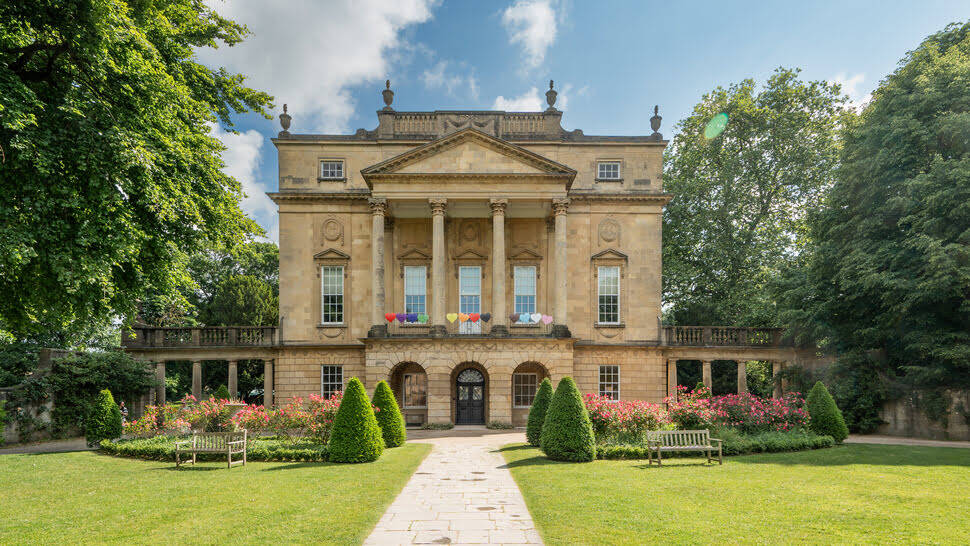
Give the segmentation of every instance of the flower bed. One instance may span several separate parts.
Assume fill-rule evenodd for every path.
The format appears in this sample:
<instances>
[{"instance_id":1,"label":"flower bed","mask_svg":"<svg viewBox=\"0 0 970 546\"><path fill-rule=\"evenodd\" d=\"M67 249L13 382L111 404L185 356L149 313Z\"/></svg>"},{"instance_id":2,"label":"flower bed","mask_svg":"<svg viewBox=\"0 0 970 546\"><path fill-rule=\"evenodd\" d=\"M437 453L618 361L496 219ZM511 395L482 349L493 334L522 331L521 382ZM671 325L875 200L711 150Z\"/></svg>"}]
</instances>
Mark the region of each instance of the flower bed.
<instances>
[{"instance_id":1,"label":"flower bed","mask_svg":"<svg viewBox=\"0 0 970 546\"><path fill-rule=\"evenodd\" d=\"M589 393L584 396L584 403L589 413L597 443L601 445L630 445L643 446L646 431L669 429L674 428L667 411L660 405L638 400L615 400Z\"/></svg>"},{"instance_id":2,"label":"flower bed","mask_svg":"<svg viewBox=\"0 0 970 546\"><path fill-rule=\"evenodd\" d=\"M327 449L325 444L310 440L295 441L274 437L261 437L250 439L247 449L247 459L251 461L288 461L321 462L327 461ZM175 443L188 437L163 435L155 437L113 441L105 440L100 443L102 452L111 455L152 460L173 461L175 456ZM225 454L198 454L198 460L225 460Z\"/></svg>"},{"instance_id":3,"label":"flower bed","mask_svg":"<svg viewBox=\"0 0 970 546\"><path fill-rule=\"evenodd\" d=\"M820 436L808 431L766 432L754 434L745 434L729 429L721 429L711 435L723 440L723 455L739 455L757 453L786 452L833 447L836 441L830 436ZM647 459L648 455L645 447L629 445L609 445L597 447L597 459ZM697 453L685 452L665 452L662 457L696 457Z\"/></svg>"}]
</instances>

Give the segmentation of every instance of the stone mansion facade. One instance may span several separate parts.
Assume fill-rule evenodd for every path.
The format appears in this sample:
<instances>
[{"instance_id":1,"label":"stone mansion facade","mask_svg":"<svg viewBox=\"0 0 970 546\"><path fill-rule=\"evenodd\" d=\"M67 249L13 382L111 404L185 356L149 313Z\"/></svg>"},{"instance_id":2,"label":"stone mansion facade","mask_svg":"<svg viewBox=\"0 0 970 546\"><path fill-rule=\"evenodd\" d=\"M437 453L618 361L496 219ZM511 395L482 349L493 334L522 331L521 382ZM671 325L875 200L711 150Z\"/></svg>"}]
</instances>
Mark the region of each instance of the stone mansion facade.
<instances>
[{"instance_id":1,"label":"stone mansion facade","mask_svg":"<svg viewBox=\"0 0 970 546\"><path fill-rule=\"evenodd\" d=\"M744 389L744 360L798 360L798 352L781 344L779 332L763 329L695 327L666 328L661 325L661 217L670 196L663 190L661 119L655 107L650 134L643 136L593 136L563 129L551 82L543 112L459 111L399 112L393 109L393 94L388 83L376 128L348 135L290 134L291 118L284 106L278 138L279 190L269 195L279 206L280 282L280 323L278 328L142 329L126 346L140 358L156 363L164 377L166 360L192 359L197 376L203 362L228 360L233 391L236 360L258 358L265 361L267 402L341 390L350 377L359 377L371 391L379 380L389 380L409 424L506 422L522 426L540 380L573 376L581 390L618 398L659 402L676 387L677 360L701 360L708 384L712 360L739 360L739 390Z\"/></svg>"}]
</instances>

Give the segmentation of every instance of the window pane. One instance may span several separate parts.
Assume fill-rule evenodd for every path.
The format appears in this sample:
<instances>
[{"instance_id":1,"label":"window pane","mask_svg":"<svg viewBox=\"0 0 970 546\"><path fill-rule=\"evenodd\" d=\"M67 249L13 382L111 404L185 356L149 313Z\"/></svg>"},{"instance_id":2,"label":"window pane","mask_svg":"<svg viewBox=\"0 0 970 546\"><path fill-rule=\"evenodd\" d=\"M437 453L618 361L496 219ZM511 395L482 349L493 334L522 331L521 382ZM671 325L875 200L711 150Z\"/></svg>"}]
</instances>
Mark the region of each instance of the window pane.
<instances>
[{"instance_id":1,"label":"window pane","mask_svg":"<svg viewBox=\"0 0 970 546\"><path fill-rule=\"evenodd\" d=\"M460 290L459 299L459 313L481 313L481 267L477 266L464 266L459 268L459 286ZM482 329L481 322L475 322L467 321L459 324L459 333L466 334L480 334Z\"/></svg>"},{"instance_id":2,"label":"window pane","mask_svg":"<svg viewBox=\"0 0 970 546\"><path fill-rule=\"evenodd\" d=\"M535 266L516 266L514 269L514 313L536 313L536 270Z\"/></svg>"},{"instance_id":3,"label":"window pane","mask_svg":"<svg viewBox=\"0 0 970 546\"><path fill-rule=\"evenodd\" d=\"M343 390L343 377L342 366L324 365L321 368L321 396L328 399L336 392Z\"/></svg>"},{"instance_id":4,"label":"window pane","mask_svg":"<svg viewBox=\"0 0 970 546\"><path fill-rule=\"evenodd\" d=\"M526 407L531 406L537 392L538 378L537 374L513 374L513 388L514 406L519 407Z\"/></svg>"},{"instance_id":5,"label":"window pane","mask_svg":"<svg viewBox=\"0 0 970 546\"><path fill-rule=\"evenodd\" d=\"M427 376L424 374L404 374L404 404L405 408L424 407L427 405Z\"/></svg>"},{"instance_id":6,"label":"window pane","mask_svg":"<svg viewBox=\"0 0 970 546\"><path fill-rule=\"evenodd\" d=\"M405 284L405 313L426 313L426 266L407 266L404 268Z\"/></svg>"},{"instance_id":7,"label":"window pane","mask_svg":"<svg viewBox=\"0 0 970 546\"><path fill-rule=\"evenodd\" d=\"M603 323L619 323L619 267L615 266L602 266L598 268L598 322Z\"/></svg>"},{"instance_id":8,"label":"window pane","mask_svg":"<svg viewBox=\"0 0 970 546\"><path fill-rule=\"evenodd\" d=\"M598 169L597 178L602 179L619 179L620 162L598 162Z\"/></svg>"},{"instance_id":9,"label":"window pane","mask_svg":"<svg viewBox=\"0 0 970 546\"><path fill-rule=\"evenodd\" d=\"M320 174L321 178L343 178L343 161L321 161L321 172Z\"/></svg>"},{"instance_id":10,"label":"window pane","mask_svg":"<svg viewBox=\"0 0 970 546\"><path fill-rule=\"evenodd\" d=\"M323 266L321 269L321 323L343 323L344 271L343 266Z\"/></svg>"},{"instance_id":11,"label":"window pane","mask_svg":"<svg viewBox=\"0 0 970 546\"><path fill-rule=\"evenodd\" d=\"M599 366L599 394L614 400L619 400L619 366L611 365Z\"/></svg>"}]
</instances>

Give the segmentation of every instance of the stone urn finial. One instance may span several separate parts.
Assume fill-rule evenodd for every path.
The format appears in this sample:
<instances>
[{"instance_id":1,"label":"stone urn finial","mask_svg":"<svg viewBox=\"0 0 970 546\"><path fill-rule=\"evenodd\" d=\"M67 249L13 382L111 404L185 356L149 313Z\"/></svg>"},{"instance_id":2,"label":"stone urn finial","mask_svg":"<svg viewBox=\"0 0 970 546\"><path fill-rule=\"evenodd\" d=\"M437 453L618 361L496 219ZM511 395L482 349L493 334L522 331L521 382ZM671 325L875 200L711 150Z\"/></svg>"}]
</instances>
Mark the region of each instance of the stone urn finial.
<instances>
[{"instance_id":1,"label":"stone urn finial","mask_svg":"<svg viewBox=\"0 0 970 546\"><path fill-rule=\"evenodd\" d=\"M658 134L658 131L661 125L662 118L659 114L659 105L655 105L654 112L654 116L651 117L650 120L651 127L654 132L654 134Z\"/></svg>"},{"instance_id":2,"label":"stone urn finial","mask_svg":"<svg viewBox=\"0 0 970 546\"><path fill-rule=\"evenodd\" d=\"M287 113L288 108L286 103L283 107L283 113L279 117L280 123L283 129L279 134L281 136L287 136L290 134L288 130L290 126L292 117Z\"/></svg>"},{"instance_id":3,"label":"stone urn finial","mask_svg":"<svg viewBox=\"0 0 970 546\"><path fill-rule=\"evenodd\" d=\"M391 106L394 96L394 92L390 88L390 83L389 78L386 82L386 88L382 92L383 99L386 105L384 110L394 110Z\"/></svg>"},{"instance_id":4,"label":"stone urn finial","mask_svg":"<svg viewBox=\"0 0 970 546\"><path fill-rule=\"evenodd\" d=\"M549 106L548 110L555 110L554 105L556 101L558 93L553 89L554 85L554 81L550 79L549 86L549 90L545 94Z\"/></svg>"}]
</instances>

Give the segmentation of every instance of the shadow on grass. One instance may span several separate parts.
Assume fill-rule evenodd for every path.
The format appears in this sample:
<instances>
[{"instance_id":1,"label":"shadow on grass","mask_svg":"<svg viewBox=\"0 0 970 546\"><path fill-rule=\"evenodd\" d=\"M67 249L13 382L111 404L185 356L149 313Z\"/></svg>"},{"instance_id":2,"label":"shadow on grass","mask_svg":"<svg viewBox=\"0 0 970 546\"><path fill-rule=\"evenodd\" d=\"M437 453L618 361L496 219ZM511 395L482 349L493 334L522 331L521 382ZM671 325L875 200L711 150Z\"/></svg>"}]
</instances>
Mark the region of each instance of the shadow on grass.
<instances>
[{"instance_id":1,"label":"shadow on grass","mask_svg":"<svg viewBox=\"0 0 970 546\"><path fill-rule=\"evenodd\" d=\"M840 466L859 465L882 466L915 466L919 467L940 466L953 466L970 467L970 456L966 449L958 448L864 444L844 444L832 448L795 452L764 453L735 456L726 459L734 463L747 464L763 464L801 466Z\"/></svg>"},{"instance_id":2,"label":"shadow on grass","mask_svg":"<svg viewBox=\"0 0 970 546\"><path fill-rule=\"evenodd\" d=\"M293 462L289 463L281 462L276 462L275 465L267 468L263 468L262 471L273 471L290 470L304 468L318 468L323 467L344 466L340 463L324 462Z\"/></svg>"}]
</instances>

